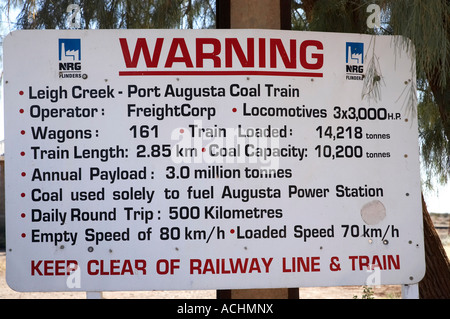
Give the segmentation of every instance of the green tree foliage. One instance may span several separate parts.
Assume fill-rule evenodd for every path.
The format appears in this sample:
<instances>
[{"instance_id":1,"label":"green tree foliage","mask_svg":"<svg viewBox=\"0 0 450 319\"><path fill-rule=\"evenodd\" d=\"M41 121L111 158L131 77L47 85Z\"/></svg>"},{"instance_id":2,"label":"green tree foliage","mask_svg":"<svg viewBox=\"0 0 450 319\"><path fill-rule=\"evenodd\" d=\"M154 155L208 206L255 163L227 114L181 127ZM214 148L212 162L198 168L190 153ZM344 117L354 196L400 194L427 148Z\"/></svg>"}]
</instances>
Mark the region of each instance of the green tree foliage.
<instances>
[{"instance_id":1,"label":"green tree foliage","mask_svg":"<svg viewBox=\"0 0 450 319\"><path fill-rule=\"evenodd\" d=\"M389 28L393 34L403 35L411 40L415 47L418 84L420 100L418 107L419 126L421 147L421 152L424 168L427 172L425 180L427 186L432 187L431 179L435 176L441 184L447 183L450 173L450 48L450 0L423 1L419 0L397 0L395 1L382 1L389 13Z\"/></svg>"},{"instance_id":2,"label":"green tree foliage","mask_svg":"<svg viewBox=\"0 0 450 319\"><path fill-rule=\"evenodd\" d=\"M215 26L215 0L209 0L83 0L8 0L3 8L8 14L14 8L21 8L20 14L17 18L17 25L19 29L68 29L67 19L70 13L65 11L70 4L79 4L81 13L80 29L160 28L209 28Z\"/></svg>"},{"instance_id":3,"label":"green tree foliage","mask_svg":"<svg viewBox=\"0 0 450 319\"><path fill-rule=\"evenodd\" d=\"M432 93L428 86L422 89L422 95L421 100L418 106L418 116L420 120L419 133L422 161L424 164L423 170L426 172L424 180L425 186L431 189L433 188L433 178L434 176L439 184L446 184L448 181L450 162L450 147L448 138L444 133L444 123L440 117L439 109L435 101Z\"/></svg>"}]
</instances>

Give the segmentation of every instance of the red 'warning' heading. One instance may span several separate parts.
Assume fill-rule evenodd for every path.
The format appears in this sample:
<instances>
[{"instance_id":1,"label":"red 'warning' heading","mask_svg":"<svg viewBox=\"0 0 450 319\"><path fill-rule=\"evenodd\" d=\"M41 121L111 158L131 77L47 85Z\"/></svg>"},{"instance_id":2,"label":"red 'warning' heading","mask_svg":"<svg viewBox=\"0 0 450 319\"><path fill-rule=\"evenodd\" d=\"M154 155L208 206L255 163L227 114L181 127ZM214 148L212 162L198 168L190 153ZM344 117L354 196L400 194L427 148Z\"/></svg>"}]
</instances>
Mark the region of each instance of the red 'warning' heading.
<instances>
[{"instance_id":1,"label":"red 'warning' heading","mask_svg":"<svg viewBox=\"0 0 450 319\"><path fill-rule=\"evenodd\" d=\"M134 44L129 42L126 38L119 38L125 66L127 70L118 72L120 76L171 75L267 75L317 77L324 77L320 71L324 64L323 43L317 40L308 40L300 41L291 38L288 43L277 38L247 38L245 45L238 38L195 38L195 43L186 43L185 38L157 38L153 41L143 38L138 38ZM142 70L136 70L140 66ZM144 63L140 62L142 58Z\"/></svg>"}]
</instances>

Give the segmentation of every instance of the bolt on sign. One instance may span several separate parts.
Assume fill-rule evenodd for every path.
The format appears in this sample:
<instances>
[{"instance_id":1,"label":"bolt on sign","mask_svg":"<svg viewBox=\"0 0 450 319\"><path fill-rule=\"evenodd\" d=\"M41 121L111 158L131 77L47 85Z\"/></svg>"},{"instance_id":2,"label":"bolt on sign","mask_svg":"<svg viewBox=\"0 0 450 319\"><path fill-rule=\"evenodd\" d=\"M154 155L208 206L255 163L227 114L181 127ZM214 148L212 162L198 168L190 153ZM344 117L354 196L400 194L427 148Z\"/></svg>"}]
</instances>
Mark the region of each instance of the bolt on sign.
<instances>
[{"instance_id":1,"label":"bolt on sign","mask_svg":"<svg viewBox=\"0 0 450 319\"><path fill-rule=\"evenodd\" d=\"M223 289L418 283L425 272L420 193L418 137L415 97L415 63L411 52L404 49L400 40L388 36L261 30L56 30L15 31L5 39L4 58L6 165L7 283L18 291Z\"/></svg>"}]
</instances>

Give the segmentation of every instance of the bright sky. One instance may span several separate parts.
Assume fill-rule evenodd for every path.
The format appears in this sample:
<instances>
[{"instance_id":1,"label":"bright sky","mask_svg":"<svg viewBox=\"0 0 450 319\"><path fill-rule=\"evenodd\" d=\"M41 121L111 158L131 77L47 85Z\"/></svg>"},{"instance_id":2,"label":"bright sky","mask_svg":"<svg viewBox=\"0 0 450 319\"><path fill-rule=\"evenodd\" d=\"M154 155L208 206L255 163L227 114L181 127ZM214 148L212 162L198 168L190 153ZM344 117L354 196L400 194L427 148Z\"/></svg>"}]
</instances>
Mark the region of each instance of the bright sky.
<instances>
[{"instance_id":1,"label":"bright sky","mask_svg":"<svg viewBox=\"0 0 450 319\"><path fill-rule=\"evenodd\" d=\"M450 184L446 184L448 185L439 187L438 192L438 196L435 192L425 193L424 195L427 206L429 212L440 213L450 213Z\"/></svg>"}]
</instances>

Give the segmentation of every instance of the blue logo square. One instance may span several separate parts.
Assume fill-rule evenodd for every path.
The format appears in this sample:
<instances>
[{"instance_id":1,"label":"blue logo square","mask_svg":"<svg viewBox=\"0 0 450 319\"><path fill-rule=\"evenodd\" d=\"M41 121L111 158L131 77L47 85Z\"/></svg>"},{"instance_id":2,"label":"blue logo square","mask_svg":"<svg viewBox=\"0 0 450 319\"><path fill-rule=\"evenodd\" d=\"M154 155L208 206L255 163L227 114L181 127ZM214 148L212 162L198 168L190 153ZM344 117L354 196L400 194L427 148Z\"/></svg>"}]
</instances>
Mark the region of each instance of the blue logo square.
<instances>
[{"instance_id":1,"label":"blue logo square","mask_svg":"<svg viewBox=\"0 0 450 319\"><path fill-rule=\"evenodd\" d=\"M59 60L62 61L66 61L70 62L77 61L81 61L81 39L59 39Z\"/></svg>"},{"instance_id":2,"label":"blue logo square","mask_svg":"<svg viewBox=\"0 0 450 319\"><path fill-rule=\"evenodd\" d=\"M364 43L354 42L346 42L346 63L350 63L363 64L364 48Z\"/></svg>"}]
</instances>

